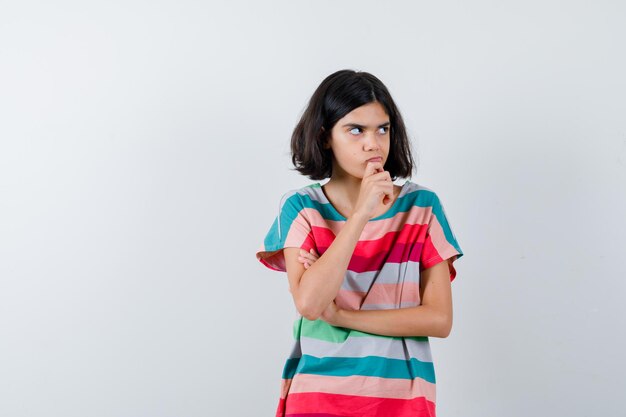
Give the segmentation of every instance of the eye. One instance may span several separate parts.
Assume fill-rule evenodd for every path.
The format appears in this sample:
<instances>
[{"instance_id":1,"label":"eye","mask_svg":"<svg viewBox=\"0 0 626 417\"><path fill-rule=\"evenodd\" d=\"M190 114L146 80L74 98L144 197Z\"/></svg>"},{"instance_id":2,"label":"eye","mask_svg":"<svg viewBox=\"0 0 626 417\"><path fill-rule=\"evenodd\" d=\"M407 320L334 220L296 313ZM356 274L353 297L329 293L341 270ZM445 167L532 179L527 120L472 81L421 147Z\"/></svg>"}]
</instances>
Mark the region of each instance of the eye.
<instances>
[{"instance_id":1,"label":"eye","mask_svg":"<svg viewBox=\"0 0 626 417\"><path fill-rule=\"evenodd\" d=\"M379 129L379 133L381 134L385 134L389 131L389 127L387 126L383 127L380 127Z\"/></svg>"},{"instance_id":2,"label":"eye","mask_svg":"<svg viewBox=\"0 0 626 417\"><path fill-rule=\"evenodd\" d=\"M361 128L357 127L353 127L353 128L349 130L350 133L354 135L356 135L360 133L361 132Z\"/></svg>"}]
</instances>

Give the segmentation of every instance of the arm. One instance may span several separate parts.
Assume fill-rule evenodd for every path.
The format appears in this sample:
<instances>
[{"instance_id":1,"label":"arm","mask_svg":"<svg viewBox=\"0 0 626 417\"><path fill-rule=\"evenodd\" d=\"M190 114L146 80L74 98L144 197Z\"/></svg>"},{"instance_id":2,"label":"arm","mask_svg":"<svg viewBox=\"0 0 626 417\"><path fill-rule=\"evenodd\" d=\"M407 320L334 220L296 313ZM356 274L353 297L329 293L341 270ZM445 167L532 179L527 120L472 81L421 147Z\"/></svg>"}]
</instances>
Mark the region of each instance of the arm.
<instances>
[{"instance_id":1,"label":"arm","mask_svg":"<svg viewBox=\"0 0 626 417\"><path fill-rule=\"evenodd\" d=\"M367 217L356 214L349 217L336 237L324 254L306 269L298 259L300 248L284 248L284 254L290 289L297 309L304 317L310 320L316 320L327 308L331 304L339 291L351 258L359 238L367 222Z\"/></svg>"},{"instance_id":2,"label":"arm","mask_svg":"<svg viewBox=\"0 0 626 417\"><path fill-rule=\"evenodd\" d=\"M339 309L333 302L326 310L323 317L329 324L369 333L390 336L429 336L445 338L449 335L452 325L452 302L450 277L448 261L444 261L422 271L420 290L422 302L419 306L407 308L383 310L347 310Z\"/></svg>"}]
</instances>

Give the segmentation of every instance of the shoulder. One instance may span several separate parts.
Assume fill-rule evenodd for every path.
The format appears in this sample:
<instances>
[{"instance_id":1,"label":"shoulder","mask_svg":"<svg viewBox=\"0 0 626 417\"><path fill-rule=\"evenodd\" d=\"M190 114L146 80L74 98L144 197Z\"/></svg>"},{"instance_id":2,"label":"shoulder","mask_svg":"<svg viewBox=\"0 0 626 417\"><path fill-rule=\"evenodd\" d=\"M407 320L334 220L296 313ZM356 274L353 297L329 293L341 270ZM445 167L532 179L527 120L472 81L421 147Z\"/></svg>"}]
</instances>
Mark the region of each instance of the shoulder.
<instances>
[{"instance_id":1,"label":"shoulder","mask_svg":"<svg viewBox=\"0 0 626 417\"><path fill-rule=\"evenodd\" d=\"M439 196L437 194L433 189L427 186L410 181L407 181L402 191L401 196L405 196L411 201L412 205L415 205L423 207L436 206L440 204Z\"/></svg>"},{"instance_id":2,"label":"shoulder","mask_svg":"<svg viewBox=\"0 0 626 417\"><path fill-rule=\"evenodd\" d=\"M280 211L286 210L295 214L305 208L314 206L314 202L319 201L319 193L322 193L320 183L313 183L297 188L291 189L281 195L279 206Z\"/></svg>"}]
</instances>

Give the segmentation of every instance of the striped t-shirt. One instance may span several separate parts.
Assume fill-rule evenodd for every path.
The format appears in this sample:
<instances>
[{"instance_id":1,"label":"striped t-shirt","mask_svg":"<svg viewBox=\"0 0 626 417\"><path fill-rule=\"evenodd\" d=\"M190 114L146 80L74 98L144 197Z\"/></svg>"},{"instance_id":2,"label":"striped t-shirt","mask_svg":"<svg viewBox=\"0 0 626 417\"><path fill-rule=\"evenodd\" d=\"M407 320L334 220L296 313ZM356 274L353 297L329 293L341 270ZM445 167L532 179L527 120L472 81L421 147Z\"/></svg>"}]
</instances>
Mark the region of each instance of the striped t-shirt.
<instances>
[{"instance_id":1,"label":"striped t-shirt","mask_svg":"<svg viewBox=\"0 0 626 417\"><path fill-rule=\"evenodd\" d=\"M310 321L297 313L293 329L295 342L282 372L281 391L276 417L386 416L401 417L435 416L435 374L428 336L402 337L383 336L330 325L321 319ZM399 195L387 212L368 221L357 243L335 301L339 308L354 310L395 309L420 305L420 271L444 260L449 260L450 280L455 279L456 271L452 263L463 255L437 195L431 190L407 180L403 185ZM256 255L257 259L270 269L286 272L283 247L298 247L309 251L312 247L321 256L327 250L347 219L337 211L326 197L319 182L286 193L279 203L279 212Z\"/></svg>"}]
</instances>

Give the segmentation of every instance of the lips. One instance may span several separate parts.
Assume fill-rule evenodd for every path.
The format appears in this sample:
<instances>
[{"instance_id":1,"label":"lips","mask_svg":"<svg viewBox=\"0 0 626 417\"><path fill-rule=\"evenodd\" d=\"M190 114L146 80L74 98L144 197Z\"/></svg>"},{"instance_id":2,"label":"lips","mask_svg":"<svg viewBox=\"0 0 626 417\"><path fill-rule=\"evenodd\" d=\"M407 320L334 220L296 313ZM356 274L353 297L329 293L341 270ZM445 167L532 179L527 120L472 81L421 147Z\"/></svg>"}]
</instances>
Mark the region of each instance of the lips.
<instances>
[{"instance_id":1,"label":"lips","mask_svg":"<svg viewBox=\"0 0 626 417\"><path fill-rule=\"evenodd\" d=\"M369 159L365 162L382 162L382 157L374 157Z\"/></svg>"}]
</instances>

